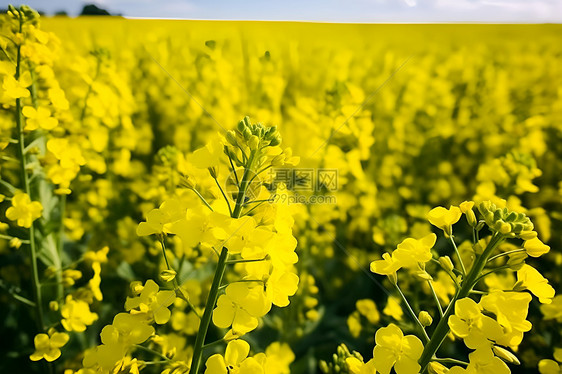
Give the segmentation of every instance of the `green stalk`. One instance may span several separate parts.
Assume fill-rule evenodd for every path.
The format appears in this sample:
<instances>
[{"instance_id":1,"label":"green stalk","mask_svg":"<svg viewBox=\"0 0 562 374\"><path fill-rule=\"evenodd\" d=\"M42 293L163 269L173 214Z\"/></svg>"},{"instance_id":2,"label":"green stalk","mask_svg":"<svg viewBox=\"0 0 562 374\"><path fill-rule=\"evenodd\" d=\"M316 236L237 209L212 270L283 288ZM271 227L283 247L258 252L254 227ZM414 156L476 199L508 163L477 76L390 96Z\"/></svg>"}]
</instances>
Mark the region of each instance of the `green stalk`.
<instances>
[{"instance_id":1,"label":"green stalk","mask_svg":"<svg viewBox=\"0 0 562 374\"><path fill-rule=\"evenodd\" d=\"M416 323L422 334L422 336L426 342L427 342L431 341L425 330L424 326L423 326L410 305L397 283L395 283L395 287L397 290L411 317Z\"/></svg>"},{"instance_id":2,"label":"green stalk","mask_svg":"<svg viewBox=\"0 0 562 374\"><path fill-rule=\"evenodd\" d=\"M189 374L197 374L201 365L202 354L205 347L205 340L212 317L212 313L217 301L223 278L227 264L228 253L228 249L223 246L220 254L209 294L206 302L204 311L194 345L194 351L190 370ZM249 176L254 158L255 154L253 150L248 160L237 195L236 204L231 216L233 218L239 218L243 206L246 190L249 183Z\"/></svg>"},{"instance_id":3,"label":"green stalk","mask_svg":"<svg viewBox=\"0 0 562 374\"><path fill-rule=\"evenodd\" d=\"M37 323L39 331L45 331L45 326L42 305L41 285L39 280L37 260L37 252L35 240L35 229L33 221L29 229L29 242L32 272L32 281ZM26 194L31 197L29 180L27 174L26 168L27 168L25 156L25 144L23 128L23 119L21 98L16 98L16 118L18 145L18 151L20 158L20 171L23 185ZM21 61L21 45L17 46L17 58L15 78L17 81L20 77ZM22 33L23 21L20 14L19 32Z\"/></svg>"},{"instance_id":4,"label":"green stalk","mask_svg":"<svg viewBox=\"0 0 562 374\"><path fill-rule=\"evenodd\" d=\"M190 370L190 374L194 374L198 373L201 362L205 338L211 321L213 309L214 309L218 295L219 290L226 266L226 262L228 255L228 251L226 247L223 247L221 251L217 266L211 287L206 303L204 311L196 338L191 366Z\"/></svg>"},{"instance_id":5,"label":"green stalk","mask_svg":"<svg viewBox=\"0 0 562 374\"><path fill-rule=\"evenodd\" d=\"M422 368L421 373L426 372L428 364L431 362L435 354L445 339L449 332L448 319L454 312L454 305L457 300L467 297L477 282L491 254L504 239L503 235L496 233L493 236L485 250L476 260L463 282L461 287L449 304L432 335L430 341L425 347L419 362Z\"/></svg>"}]
</instances>

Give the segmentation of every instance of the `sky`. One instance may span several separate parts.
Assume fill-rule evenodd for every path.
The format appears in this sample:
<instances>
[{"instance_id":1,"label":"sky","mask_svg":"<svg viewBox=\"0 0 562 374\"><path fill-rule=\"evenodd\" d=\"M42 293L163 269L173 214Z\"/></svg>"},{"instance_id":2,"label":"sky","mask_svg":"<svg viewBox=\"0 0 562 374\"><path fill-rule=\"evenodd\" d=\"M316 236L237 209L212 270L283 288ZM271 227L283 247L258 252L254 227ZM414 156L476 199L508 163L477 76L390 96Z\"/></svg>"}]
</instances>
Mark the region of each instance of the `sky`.
<instances>
[{"instance_id":1,"label":"sky","mask_svg":"<svg viewBox=\"0 0 562 374\"><path fill-rule=\"evenodd\" d=\"M312 0L308 1L298 0L244 0L240 1L226 0L96 0L91 2L113 13L119 13L127 17L140 18L218 19L223 20L281 20L335 22L441 22L558 23L562 23L562 0ZM77 15L86 2L82 0L29 0L21 2L17 1L0 0L0 8L6 8L8 4L18 5L23 3L50 14L63 10L72 15Z\"/></svg>"}]
</instances>

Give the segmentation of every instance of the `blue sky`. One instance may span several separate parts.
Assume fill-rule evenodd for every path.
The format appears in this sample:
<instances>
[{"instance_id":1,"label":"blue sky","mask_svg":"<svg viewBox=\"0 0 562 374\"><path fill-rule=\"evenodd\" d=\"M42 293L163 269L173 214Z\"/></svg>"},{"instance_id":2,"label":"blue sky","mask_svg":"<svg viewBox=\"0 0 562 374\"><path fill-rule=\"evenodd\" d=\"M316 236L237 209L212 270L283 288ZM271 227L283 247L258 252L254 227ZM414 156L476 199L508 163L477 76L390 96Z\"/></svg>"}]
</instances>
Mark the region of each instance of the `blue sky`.
<instances>
[{"instance_id":1,"label":"blue sky","mask_svg":"<svg viewBox=\"0 0 562 374\"><path fill-rule=\"evenodd\" d=\"M534 23L551 22L562 23L562 0L313 0L309 1L289 0L246 0L240 1L216 0L98 0L92 2L114 13L120 13L129 17L143 17L201 19L270 20L300 20L334 22L529 22ZM0 7L4 8L11 3L15 5L24 3L50 14L63 9L72 15L77 15L86 1L80 0L28 0L23 2L0 0Z\"/></svg>"}]
</instances>

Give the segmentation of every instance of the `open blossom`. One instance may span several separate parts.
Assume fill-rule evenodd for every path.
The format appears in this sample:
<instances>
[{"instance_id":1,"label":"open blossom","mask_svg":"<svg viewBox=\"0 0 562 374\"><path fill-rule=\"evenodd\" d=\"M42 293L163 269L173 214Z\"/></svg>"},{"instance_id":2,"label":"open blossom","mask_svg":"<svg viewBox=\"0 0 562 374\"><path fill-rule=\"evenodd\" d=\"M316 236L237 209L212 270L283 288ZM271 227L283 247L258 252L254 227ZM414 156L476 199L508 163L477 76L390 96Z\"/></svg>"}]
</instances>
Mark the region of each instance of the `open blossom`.
<instances>
[{"instance_id":1,"label":"open blossom","mask_svg":"<svg viewBox=\"0 0 562 374\"><path fill-rule=\"evenodd\" d=\"M37 361L44 359L49 362L55 361L57 359L61 356L61 352L60 348L64 346L69 341L69 335L65 333L60 333L51 328L48 332L48 334L41 333L36 335L34 339L35 352L29 356L32 361Z\"/></svg>"},{"instance_id":2,"label":"open blossom","mask_svg":"<svg viewBox=\"0 0 562 374\"><path fill-rule=\"evenodd\" d=\"M22 110L22 114L27 118L26 123L25 130L30 131L35 130L39 128L46 130L51 130L55 128L58 124L58 120L52 116L50 110L45 107L39 107L36 109L31 106L25 106Z\"/></svg>"},{"instance_id":3,"label":"open blossom","mask_svg":"<svg viewBox=\"0 0 562 374\"><path fill-rule=\"evenodd\" d=\"M15 220L19 226L27 228L31 227L32 222L41 216L43 208L40 202L35 201L31 202L30 196L23 192L17 192L12 198L12 206L6 210L6 217L11 220Z\"/></svg>"},{"instance_id":4,"label":"open blossom","mask_svg":"<svg viewBox=\"0 0 562 374\"><path fill-rule=\"evenodd\" d=\"M237 339L228 343L224 357L219 354L215 354L207 359L205 374L225 374L234 373L263 374L264 372L263 368L256 359L248 356L250 349L249 344L243 340Z\"/></svg>"},{"instance_id":5,"label":"open blossom","mask_svg":"<svg viewBox=\"0 0 562 374\"><path fill-rule=\"evenodd\" d=\"M529 304L532 298L530 294L518 292L512 292L494 291L482 297L479 304L486 310L495 314L499 324L506 329L506 332L511 332L513 331L522 333L530 330L532 326L530 322L526 320Z\"/></svg>"},{"instance_id":6,"label":"open blossom","mask_svg":"<svg viewBox=\"0 0 562 374\"><path fill-rule=\"evenodd\" d=\"M448 324L451 330L455 335L464 339L466 346L472 349L477 349L484 346L490 347L493 341L499 340L503 333L501 326L491 317L482 314L482 307L473 300L469 298L464 298L456 301L455 306L455 314L449 317Z\"/></svg>"},{"instance_id":7,"label":"open blossom","mask_svg":"<svg viewBox=\"0 0 562 374\"><path fill-rule=\"evenodd\" d=\"M436 235L432 233L420 239L408 238L401 242L392 253L392 255L385 253L382 260L376 260L371 263L370 268L372 272L383 275L389 275L393 274L402 267L411 268L415 268L420 263L424 263L430 261L432 257L431 250L436 241Z\"/></svg>"},{"instance_id":8,"label":"open blossom","mask_svg":"<svg viewBox=\"0 0 562 374\"><path fill-rule=\"evenodd\" d=\"M61 322L64 328L68 331L76 331L81 332L86 330L86 326L93 324L98 318L97 314L90 311L89 304L83 300L75 299L70 295L68 295L64 304L61 308L61 314L63 318Z\"/></svg>"},{"instance_id":9,"label":"open blossom","mask_svg":"<svg viewBox=\"0 0 562 374\"><path fill-rule=\"evenodd\" d=\"M452 232L451 226L457 222L458 222L462 214L460 207L452 206L448 209L441 207L437 207L433 209L429 212L427 216L430 223L435 226L443 230L446 235L450 236Z\"/></svg>"},{"instance_id":10,"label":"open blossom","mask_svg":"<svg viewBox=\"0 0 562 374\"><path fill-rule=\"evenodd\" d=\"M258 325L258 319L266 314L271 309L271 301L268 300L261 284L256 286L252 284L253 282L231 283L227 288L225 294L220 296L217 303L217 306L213 312L212 321L218 327L223 328L227 328L231 326L234 333L241 335L255 329Z\"/></svg>"},{"instance_id":11,"label":"open blossom","mask_svg":"<svg viewBox=\"0 0 562 374\"><path fill-rule=\"evenodd\" d=\"M405 336L399 327L390 323L387 327L379 329L376 333L375 338L376 344L374 350L374 355L373 359L374 365L381 374L389 374L393 366L396 374L417 374L421 368L418 362L424 348L422 342L415 335L409 335Z\"/></svg>"},{"instance_id":12,"label":"open blossom","mask_svg":"<svg viewBox=\"0 0 562 374\"><path fill-rule=\"evenodd\" d=\"M446 373L451 374L508 374L511 372L508 366L499 358L495 356L490 348L480 348L469 354L469 364L465 369L458 366L453 367Z\"/></svg>"},{"instance_id":13,"label":"open blossom","mask_svg":"<svg viewBox=\"0 0 562 374\"><path fill-rule=\"evenodd\" d=\"M549 284L547 279L542 276L542 274L530 265L525 264L522 268L517 271L517 277L518 281L515 287L517 290L526 289L538 297L540 302L544 304L550 304L555 294L554 288Z\"/></svg>"},{"instance_id":14,"label":"open blossom","mask_svg":"<svg viewBox=\"0 0 562 374\"><path fill-rule=\"evenodd\" d=\"M168 308L176 299L174 290L165 290L159 291L159 286L153 280L149 279L146 282L139 296L131 298L127 298L125 305L125 310L133 310L132 313L146 313L154 318L154 321L158 324L165 324L170 319L171 313Z\"/></svg>"},{"instance_id":15,"label":"open blossom","mask_svg":"<svg viewBox=\"0 0 562 374\"><path fill-rule=\"evenodd\" d=\"M544 244L541 240L536 237L534 238L524 241L524 250L525 248L527 254L532 257L539 257L544 254L549 252L550 251L550 247L549 246Z\"/></svg>"}]
</instances>

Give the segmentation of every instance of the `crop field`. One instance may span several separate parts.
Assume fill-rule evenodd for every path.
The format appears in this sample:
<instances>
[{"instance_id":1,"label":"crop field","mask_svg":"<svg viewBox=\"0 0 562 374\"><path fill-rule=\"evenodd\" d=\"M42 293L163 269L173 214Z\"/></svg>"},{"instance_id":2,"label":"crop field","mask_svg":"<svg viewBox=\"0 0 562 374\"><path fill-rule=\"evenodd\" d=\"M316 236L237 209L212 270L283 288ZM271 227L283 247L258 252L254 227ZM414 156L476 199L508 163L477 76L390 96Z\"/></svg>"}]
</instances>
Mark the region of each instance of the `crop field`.
<instances>
[{"instance_id":1,"label":"crop field","mask_svg":"<svg viewBox=\"0 0 562 374\"><path fill-rule=\"evenodd\" d=\"M277 22L136 20L113 17L43 17L24 5L0 17L0 373L96 374L287 374L418 374L562 373L562 25L333 24Z\"/></svg>"}]
</instances>

